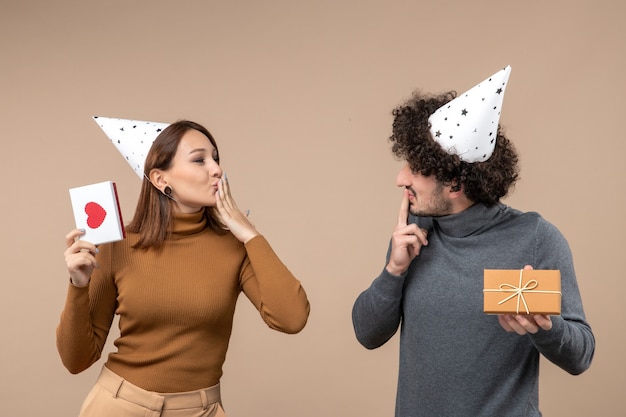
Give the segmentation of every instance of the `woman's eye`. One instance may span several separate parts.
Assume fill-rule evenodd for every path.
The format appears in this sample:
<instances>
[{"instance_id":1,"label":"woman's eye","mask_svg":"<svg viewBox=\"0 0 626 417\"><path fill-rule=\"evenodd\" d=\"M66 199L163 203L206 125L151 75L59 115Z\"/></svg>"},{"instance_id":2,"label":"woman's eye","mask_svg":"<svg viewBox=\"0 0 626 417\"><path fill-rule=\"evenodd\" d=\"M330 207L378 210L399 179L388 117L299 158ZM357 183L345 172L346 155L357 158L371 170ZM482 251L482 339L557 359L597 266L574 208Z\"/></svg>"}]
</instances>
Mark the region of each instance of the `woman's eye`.
<instances>
[{"instance_id":1,"label":"woman's eye","mask_svg":"<svg viewBox=\"0 0 626 417\"><path fill-rule=\"evenodd\" d=\"M205 160L204 158L198 158L200 159L196 159L194 162L201 164L202 164L206 161Z\"/></svg>"}]
</instances>

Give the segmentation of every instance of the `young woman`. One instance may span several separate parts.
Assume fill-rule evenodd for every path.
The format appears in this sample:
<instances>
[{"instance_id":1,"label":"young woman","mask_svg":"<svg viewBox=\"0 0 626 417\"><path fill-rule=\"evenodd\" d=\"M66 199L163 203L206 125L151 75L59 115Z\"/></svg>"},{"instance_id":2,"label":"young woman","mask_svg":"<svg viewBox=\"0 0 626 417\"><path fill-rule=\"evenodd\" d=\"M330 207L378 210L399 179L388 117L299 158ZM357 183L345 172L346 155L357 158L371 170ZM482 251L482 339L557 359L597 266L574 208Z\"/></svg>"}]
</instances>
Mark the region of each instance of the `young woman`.
<instances>
[{"instance_id":1,"label":"young woman","mask_svg":"<svg viewBox=\"0 0 626 417\"><path fill-rule=\"evenodd\" d=\"M228 182L220 167L216 142L207 129L197 123L183 120L170 125L156 138L146 158L143 184L134 217L128 226L126 239L97 247L79 238L85 231L74 230L66 236L67 246L65 257L70 279L67 298L57 331L57 347L63 363L71 373L80 373L99 359L114 316L119 315L120 336L115 342L117 350L110 353L97 382L83 404L80 417L113 416L223 416L219 387L238 295L242 291L259 311L262 318L270 328L288 333L298 333L305 325L309 312L308 299L300 283L282 263L265 239L238 208L231 194Z\"/></svg>"}]
</instances>

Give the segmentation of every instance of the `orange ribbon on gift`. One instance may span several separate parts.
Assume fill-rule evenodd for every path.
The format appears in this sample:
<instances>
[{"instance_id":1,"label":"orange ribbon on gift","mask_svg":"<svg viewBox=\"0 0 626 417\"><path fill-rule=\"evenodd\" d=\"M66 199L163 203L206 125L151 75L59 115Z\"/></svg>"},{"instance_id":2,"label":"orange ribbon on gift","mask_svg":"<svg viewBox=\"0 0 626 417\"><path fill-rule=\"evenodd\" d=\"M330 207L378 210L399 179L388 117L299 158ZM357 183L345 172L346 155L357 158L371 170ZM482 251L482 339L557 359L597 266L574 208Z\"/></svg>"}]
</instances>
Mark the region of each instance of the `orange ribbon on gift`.
<instances>
[{"instance_id":1,"label":"orange ribbon on gift","mask_svg":"<svg viewBox=\"0 0 626 417\"><path fill-rule=\"evenodd\" d=\"M531 314L524 296L524 293L549 293L561 295L561 291L545 290L533 290L538 286L538 282L534 279L530 280L522 286L523 280L523 269L520 269L519 285L515 286L511 284L505 283L500 284L499 289L484 289L483 292L511 292L513 293L499 302L498 306L508 301L514 297L517 297L517 301L516 314L519 314L520 310L520 299L523 304L527 314Z\"/></svg>"}]
</instances>

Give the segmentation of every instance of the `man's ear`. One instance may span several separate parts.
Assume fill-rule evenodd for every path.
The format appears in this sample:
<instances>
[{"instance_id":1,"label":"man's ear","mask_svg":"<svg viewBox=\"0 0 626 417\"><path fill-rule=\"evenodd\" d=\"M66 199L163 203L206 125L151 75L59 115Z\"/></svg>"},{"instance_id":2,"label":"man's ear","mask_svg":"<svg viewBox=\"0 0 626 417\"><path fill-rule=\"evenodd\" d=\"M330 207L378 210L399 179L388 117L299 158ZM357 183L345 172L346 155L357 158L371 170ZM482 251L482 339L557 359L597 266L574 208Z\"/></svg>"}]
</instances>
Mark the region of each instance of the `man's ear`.
<instances>
[{"instance_id":1,"label":"man's ear","mask_svg":"<svg viewBox=\"0 0 626 417\"><path fill-rule=\"evenodd\" d=\"M459 183L455 178L450 185L449 193L449 197L453 199L457 198L464 195L464 189L463 184Z\"/></svg>"}]
</instances>

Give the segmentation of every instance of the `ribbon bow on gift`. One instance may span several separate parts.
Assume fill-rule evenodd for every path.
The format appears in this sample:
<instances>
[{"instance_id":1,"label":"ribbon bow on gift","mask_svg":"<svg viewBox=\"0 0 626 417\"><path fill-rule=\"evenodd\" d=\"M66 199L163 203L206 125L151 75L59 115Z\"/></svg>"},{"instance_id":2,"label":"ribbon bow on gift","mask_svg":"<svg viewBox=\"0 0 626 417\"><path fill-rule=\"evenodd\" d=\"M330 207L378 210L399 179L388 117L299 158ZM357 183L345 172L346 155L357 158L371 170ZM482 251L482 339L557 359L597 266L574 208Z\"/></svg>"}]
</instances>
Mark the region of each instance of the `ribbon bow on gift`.
<instances>
[{"instance_id":1,"label":"ribbon bow on gift","mask_svg":"<svg viewBox=\"0 0 626 417\"><path fill-rule=\"evenodd\" d=\"M526 312L526 314L531 314L524 296L524 292L541 293L546 293L561 294L561 291L541 290L534 290L538 285L537 280L532 279L522 286L523 280L523 269L520 269L519 284L518 286L506 283L501 283L498 290L492 289L493 290L486 289L483 291L513 292L512 294L500 301L497 305L500 305L517 296L516 314L519 314L520 310L520 299L523 304Z\"/></svg>"}]
</instances>

